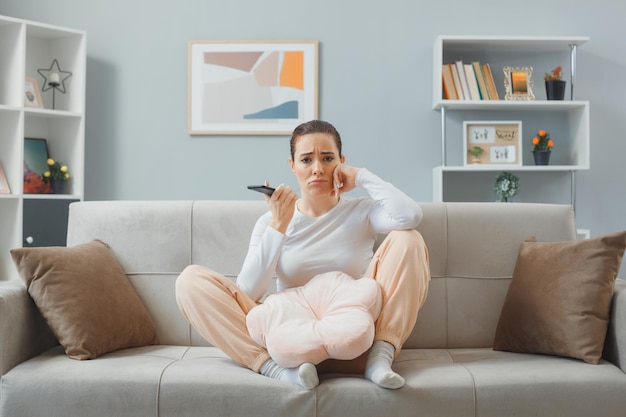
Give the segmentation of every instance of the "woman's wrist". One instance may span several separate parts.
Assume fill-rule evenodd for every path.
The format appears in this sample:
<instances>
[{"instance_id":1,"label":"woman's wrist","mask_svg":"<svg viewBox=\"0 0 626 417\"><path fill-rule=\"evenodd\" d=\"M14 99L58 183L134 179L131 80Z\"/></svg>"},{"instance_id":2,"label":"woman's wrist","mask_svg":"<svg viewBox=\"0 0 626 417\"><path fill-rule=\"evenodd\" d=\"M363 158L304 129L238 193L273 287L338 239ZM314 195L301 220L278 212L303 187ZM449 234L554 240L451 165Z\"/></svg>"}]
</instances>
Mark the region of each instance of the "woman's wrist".
<instances>
[{"instance_id":1,"label":"woman's wrist","mask_svg":"<svg viewBox=\"0 0 626 417\"><path fill-rule=\"evenodd\" d=\"M286 232L289 222L283 222L279 220L272 220L269 226L279 232L283 234L286 234Z\"/></svg>"}]
</instances>

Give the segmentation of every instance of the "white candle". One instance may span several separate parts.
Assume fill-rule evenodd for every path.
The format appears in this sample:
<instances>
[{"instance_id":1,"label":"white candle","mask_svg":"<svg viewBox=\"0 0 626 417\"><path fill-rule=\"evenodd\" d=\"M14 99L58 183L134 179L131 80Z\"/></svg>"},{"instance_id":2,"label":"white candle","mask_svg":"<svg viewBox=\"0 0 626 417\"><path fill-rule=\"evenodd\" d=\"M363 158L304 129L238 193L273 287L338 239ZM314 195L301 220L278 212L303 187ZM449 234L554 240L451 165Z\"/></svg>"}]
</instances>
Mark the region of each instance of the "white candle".
<instances>
[{"instance_id":1,"label":"white candle","mask_svg":"<svg viewBox=\"0 0 626 417\"><path fill-rule=\"evenodd\" d=\"M60 83L59 79L60 80L59 74L55 72L49 74L49 83L59 84Z\"/></svg>"}]
</instances>

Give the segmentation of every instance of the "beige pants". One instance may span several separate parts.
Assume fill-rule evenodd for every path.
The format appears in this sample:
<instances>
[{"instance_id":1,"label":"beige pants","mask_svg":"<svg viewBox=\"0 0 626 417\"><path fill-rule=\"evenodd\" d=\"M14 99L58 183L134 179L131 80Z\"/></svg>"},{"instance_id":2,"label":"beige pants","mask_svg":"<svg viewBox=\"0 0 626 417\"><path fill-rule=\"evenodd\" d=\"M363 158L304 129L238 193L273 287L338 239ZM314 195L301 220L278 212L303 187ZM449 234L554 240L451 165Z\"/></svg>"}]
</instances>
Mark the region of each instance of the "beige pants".
<instances>
[{"instance_id":1,"label":"beige pants","mask_svg":"<svg viewBox=\"0 0 626 417\"><path fill-rule=\"evenodd\" d=\"M258 304L227 278L203 266L191 265L182 272L176 282L176 296L179 307L185 317L198 333L213 345L219 348L239 364L257 372L263 363L270 358L266 349L260 346L249 336L246 325L246 314ZM426 299L430 278L427 249L422 237L416 230L404 231L392 231L377 250L364 276L373 277L381 287L383 306L376 323L375 340L383 340L392 344L398 353L415 325L418 312ZM352 361L328 360L318 366L319 372L363 373L366 354Z\"/></svg>"}]
</instances>

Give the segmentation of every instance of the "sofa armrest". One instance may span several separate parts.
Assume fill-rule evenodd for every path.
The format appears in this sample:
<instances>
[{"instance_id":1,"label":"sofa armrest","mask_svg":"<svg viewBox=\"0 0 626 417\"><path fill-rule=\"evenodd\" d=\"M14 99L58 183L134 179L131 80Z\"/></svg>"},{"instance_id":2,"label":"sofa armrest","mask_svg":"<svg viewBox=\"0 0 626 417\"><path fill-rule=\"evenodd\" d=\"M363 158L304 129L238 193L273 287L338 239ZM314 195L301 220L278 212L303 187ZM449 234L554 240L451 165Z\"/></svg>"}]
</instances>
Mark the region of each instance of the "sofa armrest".
<instances>
[{"instance_id":1,"label":"sofa armrest","mask_svg":"<svg viewBox=\"0 0 626 417\"><path fill-rule=\"evenodd\" d=\"M617 279L615 285L615 290L613 298L610 316L610 320L605 344L603 357L618 366L622 371L626 373L626 280Z\"/></svg>"},{"instance_id":2,"label":"sofa armrest","mask_svg":"<svg viewBox=\"0 0 626 417\"><path fill-rule=\"evenodd\" d=\"M56 339L42 317L21 281L17 280L0 281L0 373L3 375L20 363L37 355L58 343Z\"/></svg>"}]
</instances>

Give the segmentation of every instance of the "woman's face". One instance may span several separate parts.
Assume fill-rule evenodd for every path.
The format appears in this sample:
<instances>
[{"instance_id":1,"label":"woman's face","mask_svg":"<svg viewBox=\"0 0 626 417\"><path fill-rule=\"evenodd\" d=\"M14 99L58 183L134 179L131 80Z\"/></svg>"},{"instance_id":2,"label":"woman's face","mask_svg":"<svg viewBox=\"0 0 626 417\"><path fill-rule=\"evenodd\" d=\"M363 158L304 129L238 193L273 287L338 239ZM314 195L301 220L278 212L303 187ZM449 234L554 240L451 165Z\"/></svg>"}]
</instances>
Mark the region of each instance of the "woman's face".
<instances>
[{"instance_id":1,"label":"woman's face","mask_svg":"<svg viewBox=\"0 0 626 417\"><path fill-rule=\"evenodd\" d=\"M335 168L338 164L343 163L345 158L340 155L334 139L330 134L324 133L313 133L301 136L297 138L294 155L294 160L289 160L291 168L296 176L299 186L303 195L318 196L329 196L334 195L333 173Z\"/></svg>"}]
</instances>

